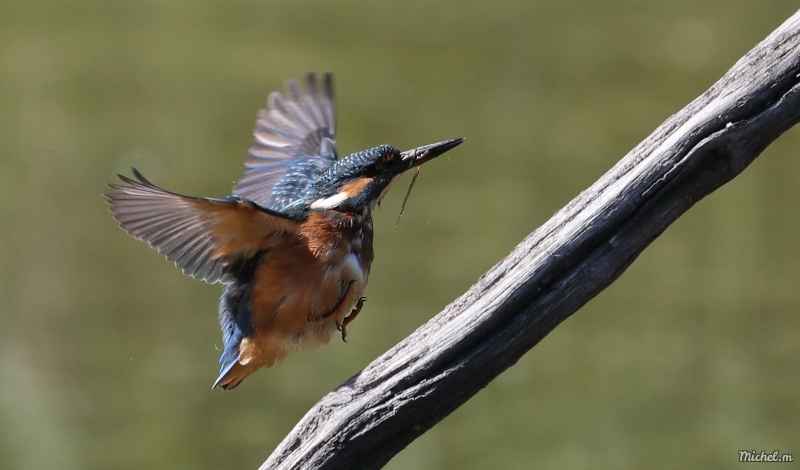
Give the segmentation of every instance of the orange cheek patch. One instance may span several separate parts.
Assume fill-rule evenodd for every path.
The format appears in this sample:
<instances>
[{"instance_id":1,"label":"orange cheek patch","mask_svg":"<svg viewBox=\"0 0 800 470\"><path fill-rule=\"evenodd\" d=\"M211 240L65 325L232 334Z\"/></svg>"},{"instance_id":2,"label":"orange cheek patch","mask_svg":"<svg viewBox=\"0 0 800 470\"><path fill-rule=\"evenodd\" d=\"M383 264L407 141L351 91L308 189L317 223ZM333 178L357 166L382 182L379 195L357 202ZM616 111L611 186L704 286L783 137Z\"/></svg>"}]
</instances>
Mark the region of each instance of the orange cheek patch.
<instances>
[{"instance_id":1,"label":"orange cheek patch","mask_svg":"<svg viewBox=\"0 0 800 470\"><path fill-rule=\"evenodd\" d=\"M349 197L353 197L360 193L370 182L372 180L368 178L360 178L348 183L342 187L342 192L346 193Z\"/></svg>"}]
</instances>

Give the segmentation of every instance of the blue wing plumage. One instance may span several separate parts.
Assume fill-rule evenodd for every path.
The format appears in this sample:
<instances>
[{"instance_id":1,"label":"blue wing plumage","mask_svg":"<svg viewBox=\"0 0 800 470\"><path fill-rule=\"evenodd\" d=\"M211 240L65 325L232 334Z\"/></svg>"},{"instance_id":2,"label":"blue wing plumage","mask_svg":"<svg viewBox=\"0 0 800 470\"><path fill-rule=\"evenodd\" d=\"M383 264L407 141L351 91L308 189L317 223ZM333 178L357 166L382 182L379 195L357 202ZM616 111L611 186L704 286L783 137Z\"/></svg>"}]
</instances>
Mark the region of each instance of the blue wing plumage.
<instances>
[{"instance_id":1,"label":"blue wing plumage","mask_svg":"<svg viewBox=\"0 0 800 470\"><path fill-rule=\"evenodd\" d=\"M250 200L264 207L275 210L281 210L301 201L309 186L331 167L338 157L335 143L336 117L332 73L323 74L321 84L314 73L306 75L305 88L293 80L287 81L285 95L278 92L270 94L267 109L260 110L253 133L254 139L249 149L243 174L234 187L233 194Z\"/></svg>"}]
</instances>

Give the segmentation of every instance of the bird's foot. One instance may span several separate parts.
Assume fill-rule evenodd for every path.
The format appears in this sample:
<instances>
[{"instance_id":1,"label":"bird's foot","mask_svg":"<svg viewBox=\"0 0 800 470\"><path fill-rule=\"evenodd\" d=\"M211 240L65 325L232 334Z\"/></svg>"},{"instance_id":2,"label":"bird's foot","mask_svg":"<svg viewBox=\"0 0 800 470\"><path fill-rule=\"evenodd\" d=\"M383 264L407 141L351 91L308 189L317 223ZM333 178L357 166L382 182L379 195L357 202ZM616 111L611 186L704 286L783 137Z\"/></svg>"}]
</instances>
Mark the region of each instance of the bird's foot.
<instances>
[{"instance_id":1,"label":"bird's foot","mask_svg":"<svg viewBox=\"0 0 800 470\"><path fill-rule=\"evenodd\" d=\"M337 325L338 330L342 332L342 339L345 343L347 334L346 329L347 325L351 323L360 312L366 300L366 297L361 297L358 301L356 305L348 316L343 319L341 325Z\"/></svg>"}]
</instances>

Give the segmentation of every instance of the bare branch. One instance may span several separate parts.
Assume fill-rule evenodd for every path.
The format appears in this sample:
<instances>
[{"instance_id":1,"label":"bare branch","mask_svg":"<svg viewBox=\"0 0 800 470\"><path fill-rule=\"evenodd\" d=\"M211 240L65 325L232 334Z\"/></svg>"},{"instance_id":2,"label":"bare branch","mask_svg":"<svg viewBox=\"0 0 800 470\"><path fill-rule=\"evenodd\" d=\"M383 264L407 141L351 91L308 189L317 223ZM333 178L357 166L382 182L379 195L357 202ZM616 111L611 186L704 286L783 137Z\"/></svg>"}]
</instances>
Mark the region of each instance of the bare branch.
<instances>
[{"instance_id":1,"label":"bare branch","mask_svg":"<svg viewBox=\"0 0 800 470\"><path fill-rule=\"evenodd\" d=\"M743 171L768 145L800 119L800 11L735 64L730 71L702 95L665 122L602 177L528 237L445 310L316 404L260 468L265 469L378 469L403 448L466 401L541 340L559 324L614 281L653 240L692 205Z\"/></svg>"}]
</instances>

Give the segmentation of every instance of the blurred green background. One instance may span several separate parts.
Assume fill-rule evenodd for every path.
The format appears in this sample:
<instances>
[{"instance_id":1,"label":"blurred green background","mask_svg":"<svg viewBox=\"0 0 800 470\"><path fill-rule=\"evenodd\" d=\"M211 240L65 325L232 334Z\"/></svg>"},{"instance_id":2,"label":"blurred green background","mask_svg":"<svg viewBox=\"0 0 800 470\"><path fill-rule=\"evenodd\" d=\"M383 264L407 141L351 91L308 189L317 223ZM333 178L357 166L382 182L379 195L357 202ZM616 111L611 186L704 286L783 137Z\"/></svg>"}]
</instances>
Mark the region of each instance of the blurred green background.
<instances>
[{"instance_id":1,"label":"blurred green background","mask_svg":"<svg viewBox=\"0 0 800 470\"><path fill-rule=\"evenodd\" d=\"M447 1L322 2L280 0L255 2L107 1L0 2L0 469L254 469L317 400L441 310L530 232L600 176L655 127L702 92L798 7L792 1ZM796 235L800 226L800 131L792 130L772 145L743 175L694 207L649 248L621 279L552 333L515 366L395 458L389 469L531 469L732 468L741 449L789 452L800 458L800 241ZM394 226L408 179L392 190L376 217L376 258L367 292L369 300L345 344L339 341L318 352L295 354L275 368L258 372L232 393L212 389L221 342L216 313L221 288L190 280L155 252L118 229L103 201L104 184L134 166L162 187L189 194L224 196L240 173L256 112L285 79L314 70L336 72L341 154L388 142L404 149L457 135L469 138L462 147L425 166L398 228Z\"/></svg>"}]
</instances>

